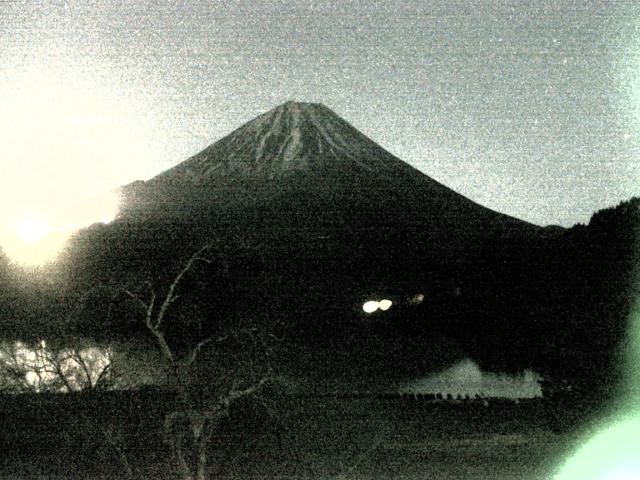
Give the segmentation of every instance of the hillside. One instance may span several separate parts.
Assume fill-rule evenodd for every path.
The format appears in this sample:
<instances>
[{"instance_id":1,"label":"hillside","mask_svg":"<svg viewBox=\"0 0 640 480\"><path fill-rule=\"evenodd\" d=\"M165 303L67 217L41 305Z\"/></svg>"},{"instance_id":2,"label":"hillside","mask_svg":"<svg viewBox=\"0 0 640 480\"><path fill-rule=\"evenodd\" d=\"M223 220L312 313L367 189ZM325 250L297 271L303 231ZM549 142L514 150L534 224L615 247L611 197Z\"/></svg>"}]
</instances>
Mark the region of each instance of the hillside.
<instances>
[{"instance_id":1,"label":"hillside","mask_svg":"<svg viewBox=\"0 0 640 480\"><path fill-rule=\"evenodd\" d=\"M125 196L129 199L125 211L151 210L154 215L192 215L195 210L230 212L236 209L255 207L284 211L290 216L300 216L311 212L326 212L355 227L389 223L400 218L405 223L435 232L509 235L516 231L532 232L538 230L535 226L489 210L454 192L395 157L323 105L287 102L249 122L192 157L146 182L137 182L124 188Z\"/></svg>"},{"instance_id":2,"label":"hillside","mask_svg":"<svg viewBox=\"0 0 640 480\"><path fill-rule=\"evenodd\" d=\"M604 312L611 303L593 267L605 272L613 265L629 264L628 253L613 263L604 262L607 240L597 233L596 224L569 230L537 227L480 206L416 170L384 150L324 106L288 102L246 124L193 157L146 182L137 182L124 188L126 203L119 220L81 232L68 250L67 274L72 290L84 292L92 285L136 285L148 280L165 286L185 259L204 243L215 239L217 261L195 272L181 293L181 303L175 306L175 338L194 336L181 318L205 326L204 331L224 329L241 320L278 330L290 340L282 361L294 369L302 369L322 382L340 372L348 379L403 377L434 371L469 355L484 368L499 371L532 368L548 375L566 377L585 375L584 360L597 348L602 361L595 365L605 376L611 364L614 346L621 338L622 303L610 309L611 334L593 343L594 311ZM79 328L109 335L137 335L142 328L131 324L131 312L109 308L109 298L97 298ZM366 300L387 297L395 304L386 314L365 315L361 306ZM427 301L412 307L409 299L420 292ZM578 260L582 254L594 258L587 268Z\"/></svg>"}]
</instances>

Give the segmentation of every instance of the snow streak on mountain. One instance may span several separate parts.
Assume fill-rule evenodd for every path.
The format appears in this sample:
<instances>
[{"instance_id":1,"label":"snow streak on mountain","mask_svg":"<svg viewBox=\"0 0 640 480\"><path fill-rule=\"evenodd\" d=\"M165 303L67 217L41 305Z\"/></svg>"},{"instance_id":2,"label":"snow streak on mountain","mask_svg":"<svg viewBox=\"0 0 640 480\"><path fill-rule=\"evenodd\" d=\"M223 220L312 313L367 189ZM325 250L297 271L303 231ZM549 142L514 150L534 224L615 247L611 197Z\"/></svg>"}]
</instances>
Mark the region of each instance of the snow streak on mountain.
<instances>
[{"instance_id":1,"label":"snow streak on mountain","mask_svg":"<svg viewBox=\"0 0 640 480\"><path fill-rule=\"evenodd\" d=\"M358 131L328 108L319 104L288 102L256 118L188 160L164 173L162 177L183 177L199 183L221 176L236 175L269 178L278 178L295 171L307 171L316 169L324 165L337 162L370 172L384 173L386 169L399 167L401 162Z\"/></svg>"},{"instance_id":2,"label":"snow streak on mountain","mask_svg":"<svg viewBox=\"0 0 640 480\"><path fill-rule=\"evenodd\" d=\"M124 188L128 212L142 212L146 218L169 215L174 218L234 216L241 225L246 216L260 215L271 218L272 229L303 232L305 236L330 235L332 230L357 230L368 237L374 230L378 236L383 230L397 237L392 242L399 244L410 238L443 244L460 235L478 237L486 236L501 237L537 232L538 227L488 209L455 192L397 158L360 132L328 108L320 104L287 102L247 123L192 157L146 182L137 182ZM321 233L312 232L320 222L324 225Z\"/></svg>"}]
</instances>

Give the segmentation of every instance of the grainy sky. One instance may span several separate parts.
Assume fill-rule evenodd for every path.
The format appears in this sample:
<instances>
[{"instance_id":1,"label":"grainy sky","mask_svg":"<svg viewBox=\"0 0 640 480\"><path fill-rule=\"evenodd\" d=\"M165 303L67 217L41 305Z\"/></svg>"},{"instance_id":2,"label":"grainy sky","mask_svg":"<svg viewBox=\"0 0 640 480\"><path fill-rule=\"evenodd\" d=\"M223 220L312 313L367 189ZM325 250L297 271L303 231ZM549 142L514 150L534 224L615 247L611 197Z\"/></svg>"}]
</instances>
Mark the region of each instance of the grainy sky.
<instances>
[{"instance_id":1,"label":"grainy sky","mask_svg":"<svg viewBox=\"0 0 640 480\"><path fill-rule=\"evenodd\" d=\"M37 213L139 178L147 178L187 158L246 121L287 100L322 102L397 156L460 193L491 208L539 224L571 224L588 221L592 212L640 193L640 1L434 1L354 2L292 1L184 2L124 1L24 2L0 0L0 203L5 205Z\"/></svg>"}]
</instances>

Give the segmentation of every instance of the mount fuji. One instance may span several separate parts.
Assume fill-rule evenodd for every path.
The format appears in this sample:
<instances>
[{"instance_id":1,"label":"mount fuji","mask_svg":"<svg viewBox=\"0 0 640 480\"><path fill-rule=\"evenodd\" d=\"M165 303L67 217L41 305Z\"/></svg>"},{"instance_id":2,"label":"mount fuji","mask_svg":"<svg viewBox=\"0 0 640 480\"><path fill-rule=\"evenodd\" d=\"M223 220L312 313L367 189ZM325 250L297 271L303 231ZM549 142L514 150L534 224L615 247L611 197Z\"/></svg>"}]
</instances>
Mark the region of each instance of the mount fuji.
<instances>
[{"instance_id":1,"label":"mount fuji","mask_svg":"<svg viewBox=\"0 0 640 480\"><path fill-rule=\"evenodd\" d=\"M247 123L192 157L146 182L136 182L123 188L125 203L124 211L155 216L186 217L228 214L254 208L277 211L279 217L314 217L312 237L332 235L327 229L338 225L340 229L377 231L393 229L401 231L409 228L414 235L432 237L506 237L537 233L540 228L481 206L451 190L392 155L322 104L287 102Z\"/></svg>"},{"instance_id":2,"label":"mount fuji","mask_svg":"<svg viewBox=\"0 0 640 480\"><path fill-rule=\"evenodd\" d=\"M289 348L280 359L292 372L300 368L316 378L318 384L343 372L353 379L401 377L416 378L469 357L489 371L534 371L562 378L580 378L589 389L611 384L597 379L613 375L617 349L623 334L637 256L638 199L595 214L589 224L566 229L539 227L488 209L457 193L395 157L323 105L288 102L252 120L189 159L147 181L135 182L122 188L123 206L117 219L106 225L98 224L77 233L60 264L72 294L101 291L102 285L168 285L187 259L205 243L215 240L214 258L226 258L228 270L221 272L219 262L203 265L184 284L170 324L177 340L206 328L224 330L237 321L281 329ZM143 327L130 321L138 312L112 310L112 298L98 296L81 321L82 334L144 335ZM389 311L364 312L365 302L385 300Z\"/></svg>"},{"instance_id":3,"label":"mount fuji","mask_svg":"<svg viewBox=\"0 0 640 480\"><path fill-rule=\"evenodd\" d=\"M536 257L525 250L550 235L545 229L488 209L457 193L392 155L329 109L321 104L287 102L252 120L185 161L147 181L134 182L122 188L123 205L119 217L109 225L97 225L79 233L67 253L73 285L118 284L127 278L169 280L185 259L213 238L229 265L228 278L221 287L214 272L199 274L189 306L204 305L205 312L187 314L224 321L226 317L259 319L267 317L284 325L300 339L299 345L314 344L315 355L327 355L328 370L334 371L339 356L344 354L343 365L359 364L366 370L399 357L407 365L448 361L459 354L432 348L425 353L425 339L445 333L454 338L470 336L466 314L478 305L499 305L508 285L522 270L513 262ZM371 330L362 331L360 322L383 317L366 317L361 306L369 299L390 298L395 306L384 317L398 320L379 327L374 340ZM430 321L417 320L408 298L426 298L420 314ZM382 342L377 354L372 345Z\"/></svg>"}]
</instances>

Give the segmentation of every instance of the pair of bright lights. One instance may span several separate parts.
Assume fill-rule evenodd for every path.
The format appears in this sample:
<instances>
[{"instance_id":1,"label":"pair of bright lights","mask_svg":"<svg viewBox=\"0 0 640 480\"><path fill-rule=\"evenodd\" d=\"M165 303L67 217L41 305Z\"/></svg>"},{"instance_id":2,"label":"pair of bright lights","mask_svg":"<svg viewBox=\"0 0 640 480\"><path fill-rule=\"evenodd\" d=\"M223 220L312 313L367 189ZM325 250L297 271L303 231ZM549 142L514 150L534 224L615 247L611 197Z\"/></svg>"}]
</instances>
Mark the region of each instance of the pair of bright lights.
<instances>
[{"instance_id":1,"label":"pair of bright lights","mask_svg":"<svg viewBox=\"0 0 640 480\"><path fill-rule=\"evenodd\" d=\"M367 301L362 307L365 313L372 313L378 310L386 311L392 306L393 302L387 299L385 299L378 301Z\"/></svg>"}]
</instances>

